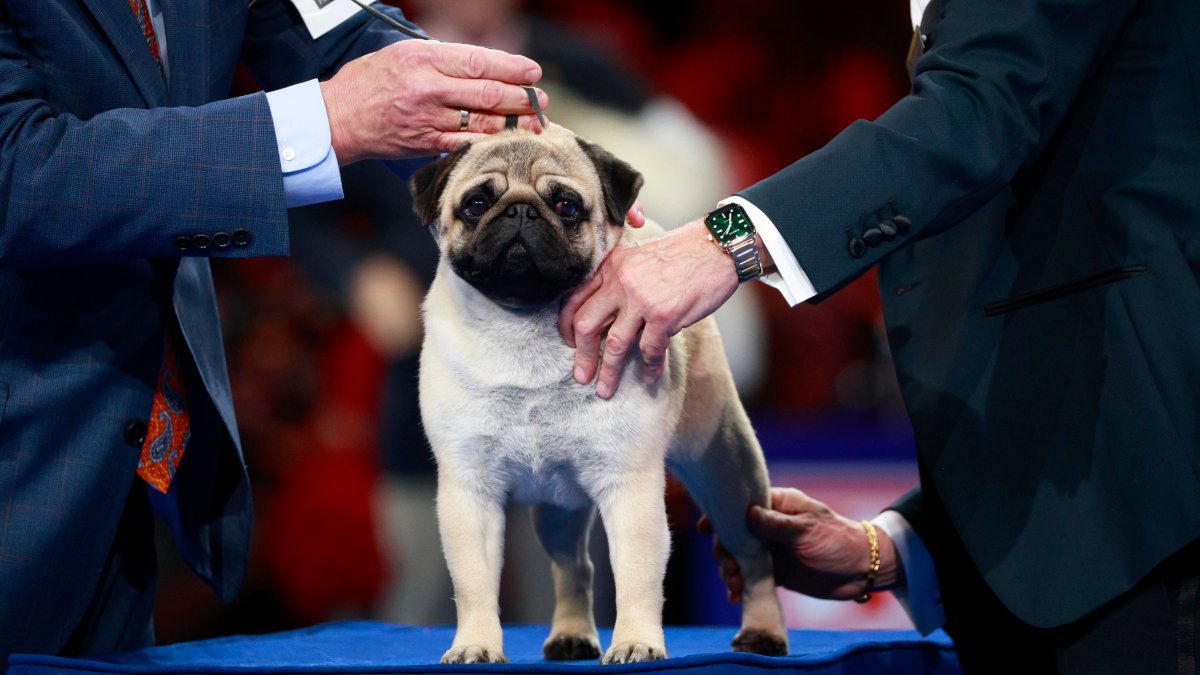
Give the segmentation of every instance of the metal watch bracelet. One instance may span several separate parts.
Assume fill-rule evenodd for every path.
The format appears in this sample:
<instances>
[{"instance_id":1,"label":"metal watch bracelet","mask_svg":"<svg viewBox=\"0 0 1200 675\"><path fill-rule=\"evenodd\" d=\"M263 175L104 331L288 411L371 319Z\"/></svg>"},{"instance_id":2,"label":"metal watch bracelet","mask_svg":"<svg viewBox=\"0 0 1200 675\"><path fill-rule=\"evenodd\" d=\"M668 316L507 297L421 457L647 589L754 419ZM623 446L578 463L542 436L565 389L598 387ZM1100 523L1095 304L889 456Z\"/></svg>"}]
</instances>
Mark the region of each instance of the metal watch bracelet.
<instances>
[{"instance_id":1,"label":"metal watch bracelet","mask_svg":"<svg viewBox=\"0 0 1200 675\"><path fill-rule=\"evenodd\" d=\"M729 245L726 250L732 257L737 271L739 284L757 278L763 274L763 268L755 237L752 233L742 239Z\"/></svg>"}]
</instances>

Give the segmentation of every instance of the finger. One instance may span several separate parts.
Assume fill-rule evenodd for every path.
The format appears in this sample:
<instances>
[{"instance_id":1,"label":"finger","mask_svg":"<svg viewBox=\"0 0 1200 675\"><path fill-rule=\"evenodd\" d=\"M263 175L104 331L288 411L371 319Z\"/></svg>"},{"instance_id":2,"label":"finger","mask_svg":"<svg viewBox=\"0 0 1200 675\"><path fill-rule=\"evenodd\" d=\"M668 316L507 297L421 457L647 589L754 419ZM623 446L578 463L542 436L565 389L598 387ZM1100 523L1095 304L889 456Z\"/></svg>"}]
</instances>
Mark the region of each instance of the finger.
<instances>
[{"instance_id":1,"label":"finger","mask_svg":"<svg viewBox=\"0 0 1200 675\"><path fill-rule=\"evenodd\" d=\"M696 526L698 532L705 535L712 535L714 531L711 522L706 515L702 515L697 521Z\"/></svg>"},{"instance_id":2,"label":"finger","mask_svg":"<svg viewBox=\"0 0 1200 675\"><path fill-rule=\"evenodd\" d=\"M438 122L440 128L452 133L469 133L479 135L494 134L506 129L508 116L472 110L467 110L467 126L465 130L460 128L462 111L457 109L453 110L448 109L442 116L446 120ZM518 128L539 132L543 130L535 114L517 115L517 124Z\"/></svg>"},{"instance_id":3,"label":"finger","mask_svg":"<svg viewBox=\"0 0 1200 675\"><path fill-rule=\"evenodd\" d=\"M559 330L567 344L572 348L576 348L575 330L574 323L576 315L580 308L602 285L602 279L600 274L595 274L583 285L574 291L564 304L560 311ZM580 381L584 383L591 380Z\"/></svg>"},{"instance_id":4,"label":"finger","mask_svg":"<svg viewBox=\"0 0 1200 675\"><path fill-rule=\"evenodd\" d=\"M776 488L771 489L771 505L772 509L788 514L799 514L817 510L824 505L798 489L794 488Z\"/></svg>"},{"instance_id":5,"label":"finger","mask_svg":"<svg viewBox=\"0 0 1200 675\"><path fill-rule=\"evenodd\" d=\"M513 84L531 84L541 79L542 73L541 67L534 61L526 57L507 53L502 51L470 45L450 43L439 43L430 47L434 48L431 61L434 67L440 72L451 77L470 79L496 80Z\"/></svg>"},{"instance_id":6,"label":"finger","mask_svg":"<svg viewBox=\"0 0 1200 675\"><path fill-rule=\"evenodd\" d=\"M610 398L615 392L634 346L638 341L638 336L644 325L640 316L626 310L617 316L610 328L604 343L604 349L596 391L601 398Z\"/></svg>"},{"instance_id":7,"label":"finger","mask_svg":"<svg viewBox=\"0 0 1200 675\"><path fill-rule=\"evenodd\" d=\"M486 111L500 115L515 114L526 114L534 112L528 93L523 87L490 80L443 80L447 85L437 98L441 103L449 108L465 108L471 110ZM539 104L543 109L549 105L549 98L543 90L535 90Z\"/></svg>"},{"instance_id":8,"label":"finger","mask_svg":"<svg viewBox=\"0 0 1200 675\"><path fill-rule=\"evenodd\" d=\"M602 331L614 321L618 309L610 298L599 291L577 311L573 321L576 348L574 374L576 381L582 384L589 383L595 378L600 357L600 338Z\"/></svg>"},{"instance_id":9,"label":"finger","mask_svg":"<svg viewBox=\"0 0 1200 675\"><path fill-rule=\"evenodd\" d=\"M640 201L635 201L631 208L629 210L626 215L626 221L632 228L638 228L643 227L646 221L644 213L644 210Z\"/></svg>"},{"instance_id":10,"label":"finger","mask_svg":"<svg viewBox=\"0 0 1200 675\"><path fill-rule=\"evenodd\" d=\"M723 575L730 582L738 582L737 587L732 587L734 583L730 583L731 590L741 591L740 582L742 581L740 573L740 567L735 559L730 556L726 553L722 559L721 557L720 563Z\"/></svg>"},{"instance_id":11,"label":"finger","mask_svg":"<svg viewBox=\"0 0 1200 675\"><path fill-rule=\"evenodd\" d=\"M643 330L640 348L644 364L643 375L643 380L646 385L652 385L660 380L665 367L665 360L670 338L669 334L657 325L648 323Z\"/></svg>"},{"instance_id":12,"label":"finger","mask_svg":"<svg viewBox=\"0 0 1200 675\"><path fill-rule=\"evenodd\" d=\"M711 551L718 564L718 573L727 589L727 596L731 602L739 602L744 586L744 582L740 574L740 567L735 559L720 545L719 540L715 540Z\"/></svg>"},{"instance_id":13,"label":"finger","mask_svg":"<svg viewBox=\"0 0 1200 675\"><path fill-rule=\"evenodd\" d=\"M750 532L760 539L771 542L786 542L794 540L805 532L806 528L805 524L798 519L783 513L770 509L764 509L756 505L750 508L747 517L747 525Z\"/></svg>"},{"instance_id":14,"label":"finger","mask_svg":"<svg viewBox=\"0 0 1200 675\"><path fill-rule=\"evenodd\" d=\"M711 548L712 557L719 565L723 564L724 559L728 557L728 553L718 539L714 538Z\"/></svg>"},{"instance_id":15,"label":"finger","mask_svg":"<svg viewBox=\"0 0 1200 675\"><path fill-rule=\"evenodd\" d=\"M734 561L731 565L728 561L733 559L727 559L722 564L720 571L720 575L726 586L728 598L732 602L740 602L741 597L744 590L744 580L740 574L740 570Z\"/></svg>"},{"instance_id":16,"label":"finger","mask_svg":"<svg viewBox=\"0 0 1200 675\"><path fill-rule=\"evenodd\" d=\"M444 132L437 136L433 142L431 150L439 152L452 152L461 146L465 143L479 141L490 137L490 133L481 133L468 131L462 132L449 132ZM527 116L522 116L522 122L518 125L524 128L530 128L526 119L523 119ZM537 125L536 119L531 124Z\"/></svg>"}]
</instances>

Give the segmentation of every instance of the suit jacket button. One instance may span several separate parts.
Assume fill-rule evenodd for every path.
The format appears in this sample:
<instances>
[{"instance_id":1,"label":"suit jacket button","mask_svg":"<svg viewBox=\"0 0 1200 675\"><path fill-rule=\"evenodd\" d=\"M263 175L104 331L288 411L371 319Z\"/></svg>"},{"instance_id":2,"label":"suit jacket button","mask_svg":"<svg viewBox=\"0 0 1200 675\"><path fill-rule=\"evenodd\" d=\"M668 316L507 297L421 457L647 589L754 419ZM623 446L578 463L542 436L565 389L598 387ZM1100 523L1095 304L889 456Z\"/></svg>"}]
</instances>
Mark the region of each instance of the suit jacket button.
<instances>
[{"instance_id":1,"label":"suit jacket button","mask_svg":"<svg viewBox=\"0 0 1200 675\"><path fill-rule=\"evenodd\" d=\"M243 228L238 228L233 231L232 236L232 241L235 246L240 247L245 247L250 244L252 237L250 232Z\"/></svg>"},{"instance_id":2,"label":"suit jacket button","mask_svg":"<svg viewBox=\"0 0 1200 675\"><path fill-rule=\"evenodd\" d=\"M878 247L882 242L883 238L883 234L881 230L877 228L870 228L863 233L863 240L869 247Z\"/></svg>"},{"instance_id":3,"label":"suit jacket button","mask_svg":"<svg viewBox=\"0 0 1200 675\"><path fill-rule=\"evenodd\" d=\"M207 249L211 242L211 238L203 234L197 234L192 239L192 244L198 249L202 250Z\"/></svg>"},{"instance_id":4,"label":"suit jacket button","mask_svg":"<svg viewBox=\"0 0 1200 675\"><path fill-rule=\"evenodd\" d=\"M892 220L884 220L877 226L885 239L889 240L898 234L898 230L895 224Z\"/></svg>"},{"instance_id":5,"label":"suit jacket button","mask_svg":"<svg viewBox=\"0 0 1200 675\"><path fill-rule=\"evenodd\" d=\"M864 256L866 251L866 246L862 239L856 237L850 239L848 243L848 250L851 256L855 258L860 258Z\"/></svg>"},{"instance_id":6,"label":"suit jacket button","mask_svg":"<svg viewBox=\"0 0 1200 675\"><path fill-rule=\"evenodd\" d=\"M182 252L187 250L190 248L191 242L189 238L185 236L179 236L174 241L174 245L177 250Z\"/></svg>"},{"instance_id":7,"label":"suit jacket button","mask_svg":"<svg viewBox=\"0 0 1200 675\"><path fill-rule=\"evenodd\" d=\"M218 232L213 235L212 240L213 245L220 249L228 248L231 242L232 238L230 234L225 232Z\"/></svg>"},{"instance_id":8,"label":"suit jacket button","mask_svg":"<svg viewBox=\"0 0 1200 675\"><path fill-rule=\"evenodd\" d=\"M911 227L911 221L906 217L902 215L896 215L893 219L899 234L904 234L908 232Z\"/></svg>"},{"instance_id":9,"label":"suit jacket button","mask_svg":"<svg viewBox=\"0 0 1200 675\"><path fill-rule=\"evenodd\" d=\"M136 421L128 424L124 431L124 440L131 446L139 448L144 444L148 428L146 423L140 421Z\"/></svg>"}]
</instances>

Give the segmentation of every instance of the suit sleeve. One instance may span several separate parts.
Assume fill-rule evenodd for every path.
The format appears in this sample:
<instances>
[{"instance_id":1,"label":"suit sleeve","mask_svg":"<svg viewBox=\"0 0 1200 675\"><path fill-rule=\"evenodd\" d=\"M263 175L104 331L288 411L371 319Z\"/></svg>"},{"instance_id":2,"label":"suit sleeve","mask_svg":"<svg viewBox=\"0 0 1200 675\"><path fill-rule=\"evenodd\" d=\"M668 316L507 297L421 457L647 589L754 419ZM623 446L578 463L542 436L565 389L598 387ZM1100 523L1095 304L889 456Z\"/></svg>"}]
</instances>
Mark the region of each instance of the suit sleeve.
<instances>
[{"instance_id":1,"label":"suit sleeve","mask_svg":"<svg viewBox=\"0 0 1200 675\"><path fill-rule=\"evenodd\" d=\"M908 242L955 225L983 205L1045 149L1088 76L1095 72L1138 0L944 0L942 18L929 35L928 51L917 61L912 92L873 122L857 121L821 149L739 194L759 207L776 225L823 299ZM911 220L909 231L858 249L861 257L852 256L848 242L896 214Z\"/></svg>"},{"instance_id":2,"label":"suit sleeve","mask_svg":"<svg viewBox=\"0 0 1200 675\"><path fill-rule=\"evenodd\" d=\"M4 13L0 11L0 268L61 266L178 255L186 238L189 255L235 257L287 254L288 247L283 188L273 129L265 95L255 94L194 108L118 109L85 120L53 110L46 100L45 86L26 60L18 36ZM191 245L202 234L205 246Z\"/></svg>"}]
</instances>

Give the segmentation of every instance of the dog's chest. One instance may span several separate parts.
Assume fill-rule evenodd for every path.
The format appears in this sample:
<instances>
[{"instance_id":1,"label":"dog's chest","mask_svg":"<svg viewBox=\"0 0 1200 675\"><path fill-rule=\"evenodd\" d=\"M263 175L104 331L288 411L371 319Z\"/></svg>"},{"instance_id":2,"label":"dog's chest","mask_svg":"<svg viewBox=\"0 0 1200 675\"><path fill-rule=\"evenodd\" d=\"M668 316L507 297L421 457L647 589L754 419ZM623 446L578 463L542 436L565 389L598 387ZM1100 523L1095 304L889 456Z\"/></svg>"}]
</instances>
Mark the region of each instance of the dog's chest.
<instances>
[{"instance_id":1,"label":"dog's chest","mask_svg":"<svg viewBox=\"0 0 1200 675\"><path fill-rule=\"evenodd\" d=\"M449 461L459 467L469 466L474 479L490 490L505 493L518 503L549 503L567 507L582 507L593 494L650 447L643 442L648 426L660 420L638 383L630 382L612 401L597 398L593 386L576 384L569 374L570 360L555 369L562 374L556 381L542 381L536 386L494 383L495 371L481 369L472 376L460 371L459 376L441 383L454 385L441 388L442 414L427 416L426 424L440 462Z\"/></svg>"},{"instance_id":2,"label":"dog's chest","mask_svg":"<svg viewBox=\"0 0 1200 675\"><path fill-rule=\"evenodd\" d=\"M556 331L557 310L549 310L544 317L519 319L494 311L483 321L471 320L469 312L448 311L455 299L440 273L426 303L426 330L421 369L421 403L423 420L439 465L450 465L453 473L485 490L504 493L519 502L582 506L591 495L634 465L644 464L641 453L663 454L666 438L647 443L670 427L661 397L651 396L630 367L614 399L598 399L593 385L576 384L571 374L575 354ZM492 311L485 304L479 312Z\"/></svg>"},{"instance_id":3,"label":"dog's chest","mask_svg":"<svg viewBox=\"0 0 1200 675\"><path fill-rule=\"evenodd\" d=\"M581 505L587 501L585 486L594 486L607 469L620 462L621 432L607 421L611 416L601 407L607 402L597 400L590 388L570 382L544 388L500 387L478 392L478 412L461 430L470 436L458 447L474 456L458 458L475 462L483 479L505 489L514 501L525 503L553 503L565 506Z\"/></svg>"}]
</instances>

